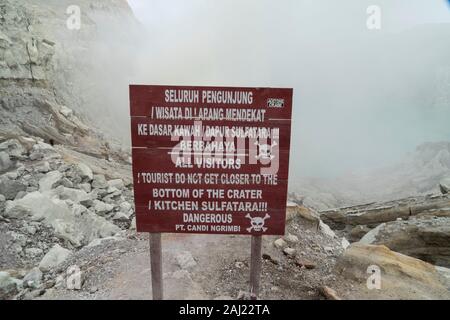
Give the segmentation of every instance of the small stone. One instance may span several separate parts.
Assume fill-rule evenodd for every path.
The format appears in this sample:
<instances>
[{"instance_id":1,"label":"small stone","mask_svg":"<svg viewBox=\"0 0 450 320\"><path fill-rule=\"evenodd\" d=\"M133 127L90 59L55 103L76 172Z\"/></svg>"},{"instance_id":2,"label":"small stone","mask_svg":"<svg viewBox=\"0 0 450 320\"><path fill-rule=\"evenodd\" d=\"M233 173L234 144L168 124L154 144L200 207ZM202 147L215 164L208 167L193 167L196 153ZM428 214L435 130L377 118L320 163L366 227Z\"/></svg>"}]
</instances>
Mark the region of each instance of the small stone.
<instances>
[{"instance_id":1,"label":"small stone","mask_svg":"<svg viewBox=\"0 0 450 320\"><path fill-rule=\"evenodd\" d=\"M47 173L51 170L50 165L48 161L46 161L41 164L41 165L36 167L36 171L42 173Z\"/></svg>"},{"instance_id":2,"label":"small stone","mask_svg":"<svg viewBox=\"0 0 450 320\"><path fill-rule=\"evenodd\" d=\"M332 253L334 251L333 247L327 246L324 247L325 252Z\"/></svg>"},{"instance_id":3,"label":"small stone","mask_svg":"<svg viewBox=\"0 0 450 320\"><path fill-rule=\"evenodd\" d=\"M239 269L243 268L245 265L243 262L238 261L235 263L235 267Z\"/></svg>"},{"instance_id":4,"label":"small stone","mask_svg":"<svg viewBox=\"0 0 450 320\"><path fill-rule=\"evenodd\" d=\"M77 166L77 172L82 180L89 181L89 182L93 180L94 176L92 171L90 167L83 163L78 163Z\"/></svg>"},{"instance_id":5,"label":"small stone","mask_svg":"<svg viewBox=\"0 0 450 320\"><path fill-rule=\"evenodd\" d=\"M331 238L335 238L336 236L333 230L326 224L321 220L319 220L319 228L321 232Z\"/></svg>"},{"instance_id":6,"label":"small stone","mask_svg":"<svg viewBox=\"0 0 450 320\"><path fill-rule=\"evenodd\" d=\"M197 264L192 255L189 251L184 251L180 253L176 256L177 263L181 268L182 269L187 269L193 267L195 267Z\"/></svg>"},{"instance_id":7,"label":"small stone","mask_svg":"<svg viewBox=\"0 0 450 320\"><path fill-rule=\"evenodd\" d=\"M73 205L72 203L72 212L74 216L82 216L86 211L87 213L87 208L84 206L83 205L74 203Z\"/></svg>"},{"instance_id":8,"label":"small stone","mask_svg":"<svg viewBox=\"0 0 450 320\"><path fill-rule=\"evenodd\" d=\"M7 178L6 179L2 179L0 182L0 194L1 194L8 200L13 200L20 191L25 191L27 187L27 186L20 182L15 180L11 180Z\"/></svg>"},{"instance_id":9,"label":"small stone","mask_svg":"<svg viewBox=\"0 0 450 320\"><path fill-rule=\"evenodd\" d=\"M71 251L62 247L58 244L55 244L50 250L43 258L39 264L39 269L44 272L47 272L63 263L72 253Z\"/></svg>"},{"instance_id":10,"label":"small stone","mask_svg":"<svg viewBox=\"0 0 450 320\"><path fill-rule=\"evenodd\" d=\"M111 198L112 196L116 196L121 194L121 191L115 187L109 187L108 186L107 191L108 196L104 198Z\"/></svg>"},{"instance_id":11,"label":"small stone","mask_svg":"<svg viewBox=\"0 0 450 320\"><path fill-rule=\"evenodd\" d=\"M449 194L450 192L450 177L446 177L442 179L439 184L439 187L442 194Z\"/></svg>"},{"instance_id":12,"label":"small stone","mask_svg":"<svg viewBox=\"0 0 450 320\"><path fill-rule=\"evenodd\" d=\"M299 241L298 237L294 235L290 234L288 234L284 237L284 241L285 240L290 243L298 243Z\"/></svg>"},{"instance_id":13,"label":"small stone","mask_svg":"<svg viewBox=\"0 0 450 320\"><path fill-rule=\"evenodd\" d=\"M35 267L23 278L23 283L24 287L30 288L32 289L36 289L40 287L43 276L42 272L39 268Z\"/></svg>"},{"instance_id":14,"label":"small stone","mask_svg":"<svg viewBox=\"0 0 450 320\"><path fill-rule=\"evenodd\" d=\"M80 203L87 200L92 200L90 196L85 192L82 190L72 188L68 188L61 185L61 186L57 187L52 193L56 195L58 195L61 200L69 200L74 203Z\"/></svg>"},{"instance_id":15,"label":"small stone","mask_svg":"<svg viewBox=\"0 0 450 320\"><path fill-rule=\"evenodd\" d=\"M332 289L327 286L325 286L320 289L321 294L327 299L330 300L342 300L337 294L335 290Z\"/></svg>"},{"instance_id":16,"label":"small stone","mask_svg":"<svg viewBox=\"0 0 450 320\"><path fill-rule=\"evenodd\" d=\"M0 152L0 173L1 173L11 168L13 165L12 161L10 160L10 156L5 152L1 151L3 152Z\"/></svg>"},{"instance_id":17,"label":"small stone","mask_svg":"<svg viewBox=\"0 0 450 320\"><path fill-rule=\"evenodd\" d=\"M39 180L39 190L42 192L49 191L58 186L61 179L62 179L62 175L61 172L57 171L51 171L46 174L43 178Z\"/></svg>"},{"instance_id":18,"label":"small stone","mask_svg":"<svg viewBox=\"0 0 450 320\"><path fill-rule=\"evenodd\" d=\"M45 289L47 289L47 290L54 287L56 283L54 280L49 280L45 282L44 285Z\"/></svg>"},{"instance_id":19,"label":"small stone","mask_svg":"<svg viewBox=\"0 0 450 320\"><path fill-rule=\"evenodd\" d=\"M73 188L74 186L74 184L68 179L64 177L64 178L61 179L60 184L61 185L67 188Z\"/></svg>"},{"instance_id":20,"label":"small stone","mask_svg":"<svg viewBox=\"0 0 450 320\"><path fill-rule=\"evenodd\" d=\"M291 256L295 255L296 251L295 249L288 247L283 250L283 251L286 255Z\"/></svg>"},{"instance_id":21,"label":"small stone","mask_svg":"<svg viewBox=\"0 0 450 320\"><path fill-rule=\"evenodd\" d=\"M275 248L276 246L279 249L281 249L287 246L287 245L286 241L281 238L280 238L274 241Z\"/></svg>"},{"instance_id":22,"label":"small stone","mask_svg":"<svg viewBox=\"0 0 450 320\"><path fill-rule=\"evenodd\" d=\"M95 175L93 176L92 187L95 188L107 188L108 186L106 179L104 175Z\"/></svg>"},{"instance_id":23,"label":"small stone","mask_svg":"<svg viewBox=\"0 0 450 320\"><path fill-rule=\"evenodd\" d=\"M30 159L33 160L37 160L45 158L46 160L53 159L61 158L61 155L56 151L54 147L49 144L43 142L39 142L35 144L34 144L32 148L32 152L30 155Z\"/></svg>"},{"instance_id":24,"label":"small stone","mask_svg":"<svg viewBox=\"0 0 450 320\"><path fill-rule=\"evenodd\" d=\"M118 189L121 190L125 187L124 183L122 179L116 179L112 180L109 180L107 183L109 187L113 187Z\"/></svg>"},{"instance_id":25,"label":"small stone","mask_svg":"<svg viewBox=\"0 0 450 320\"><path fill-rule=\"evenodd\" d=\"M132 205L128 202L125 201L120 204L120 209L121 211L126 213L127 212L131 210L132 209Z\"/></svg>"},{"instance_id":26,"label":"small stone","mask_svg":"<svg viewBox=\"0 0 450 320\"><path fill-rule=\"evenodd\" d=\"M25 294L22 299L25 300L32 300L44 294L45 293L45 289L43 288L41 289L33 290L33 291L25 293Z\"/></svg>"},{"instance_id":27,"label":"small stone","mask_svg":"<svg viewBox=\"0 0 450 320\"><path fill-rule=\"evenodd\" d=\"M78 185L78 188L86 192L86 193L90 193L92 189L91 185L88 183L82 183Z\"/></svg>"},{"instance_id":28,"label":"small stone","mask_svg":"<svg viewBox=\"0 0 450 320\"><path fill-rule=\"evenodd\" d=\"M100 215L103 215L113 210L114 208L114 206L110 204L105 203L99 200L94 200L94 202L93 204L95 212Z\"/></svg>"},{"instance_id":29,"label":"small stone","mask_svg":"<svg viewBox=\"0 0 450 320\"><path fill-rule=\"evenodd\" d=\"M119 212L116 213L113 217L113 219L114 221L125 222L129 221L129 217L124 213L119 211Z\"/></svg>"},{"instance_id":30,"label":"small stone","mask_svg":"<svg viewBox=\"0 0 450 320\"><path fill-rule=\"evenodd\" d=\"M133 217L133 218L130 225L130 230L136 230L136 217Z\"/></svg>"},{"instance_id":31,"label":"small stone","mask_svg":"<svg viewBox=\"0 0 450 320\"><path fill-rule=\"evenodd\" d=\"M95 286L94 286L90 288L89 291L90 294L93 294L98 291L98 288Z\"/></svg>"},{"instance_id":32,"label":"small stone","mask_svg":"<svg viewBox=\"0 0 450 320\"><path fill-rule=\"evenodd\" d=\"M312 269L316 268L316 264L306 259L297 259L295 263L298 266L302 268L311 269Z\"/></svg>"},{"instance_id":33,"label":"small stone","mask_svg":"<svg viewBox=\"0 0 450 320\"><path fill-rule=\"evenodd\" d=\"M279 264L279 261L275 259L268 254L267 253L263 253L262 256L263 259L269 261L274 264L277 265Z\"/></svg>"},{"instance_id":34,"label":"small stone","mask_svg":"<svg viewBox=\"0 0 450 320\"><path fill-rule=\"evenodd\" d=\"M18 282L13 278L6 272L0 272L0 299L4 300L5 299L9 299L13 297L14 295L18 293Z\"/></svg>"},{"instance_id":35,"label":"small stone","mask_svg":"<svg viewBox=\"0 0 450 320\"><path fill-rule=\"evenodd\" d=\"M4 216L8 218L15 219L22 219L30 215L32 210L28 207L23 205L18 204L14 201L7 201L5 205L5 207Z\"/></svg>"},{"instance_id":36,"label":"small stone","mask_svg":"<svg viewBox=\"0 0 450 320\"><path fill-rule=\"evenodd\" d=\"M276 292L280 291L280 288L276 286L272 286L271 289L271 291Z\"/></svg>"}]
</instances>

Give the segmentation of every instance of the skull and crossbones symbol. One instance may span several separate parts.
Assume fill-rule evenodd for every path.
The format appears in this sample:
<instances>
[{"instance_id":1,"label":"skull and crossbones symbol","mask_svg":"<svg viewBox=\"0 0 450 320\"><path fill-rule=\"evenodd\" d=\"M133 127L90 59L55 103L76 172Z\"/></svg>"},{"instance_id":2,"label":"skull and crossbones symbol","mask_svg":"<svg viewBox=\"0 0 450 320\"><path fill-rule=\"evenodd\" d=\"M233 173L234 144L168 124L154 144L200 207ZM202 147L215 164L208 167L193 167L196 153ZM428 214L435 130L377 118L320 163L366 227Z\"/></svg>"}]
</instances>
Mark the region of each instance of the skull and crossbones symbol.
<instances>
[{"instance_id":1,"label":"skull and crossbones symbol","mask_svg":"<svg viewBox=\"0 0 450 320\"><path fill-rule=\"evenodd\" d=\"M269 228L265 227L264 228L265 220L271 217L270 216L270 215L266 213L265 217L251 217L251 216L248 212L245 217L249 219L250 219L251 226L246 230L249 232L253 231L252 230L257 232L262 231L264 232Z\"/></svg>"},{"instance_id":2,"label":"skull and crossbones symbol","mask_svg":"<svg viewBox=\"0 0 450 320\"><path fill-rule=\"evenodd\" d=\"M276 141L273 141L272 144L259 144L259 142L257 140L254 144L258 146L259 148L259 154L254 157L258 160L261 159L265 160L269 159L271 160L275 157L272 153L273 146L274 147L278 145Z\"/></svg>"}]
</instances>

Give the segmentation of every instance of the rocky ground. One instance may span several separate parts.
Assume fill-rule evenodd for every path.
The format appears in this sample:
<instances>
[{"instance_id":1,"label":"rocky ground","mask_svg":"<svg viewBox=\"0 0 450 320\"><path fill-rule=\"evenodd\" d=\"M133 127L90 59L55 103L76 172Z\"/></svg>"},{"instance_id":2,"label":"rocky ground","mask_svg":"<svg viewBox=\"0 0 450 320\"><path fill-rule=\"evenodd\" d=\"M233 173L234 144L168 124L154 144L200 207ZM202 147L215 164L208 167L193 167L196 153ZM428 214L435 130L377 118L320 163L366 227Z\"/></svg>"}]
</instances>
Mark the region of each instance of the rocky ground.
<instances>
[{"instance_id":1,"label":"rocky ground","mask_svg":"<svg viewBox=\"0 0 450 320\"><path fill-rule=\"evenodd\" d=\"M63 146L50 146L39 139L6 139L0 143L0 153L4 161L0 178L1 203L0 208L0 294L3 299L151 299L150 280L148 235L136 233L135 229L130 165L122 161L93 157ZM351 245L346 239L347 234L341 230L334 231L319 218L327 220L326 213L319 213L300 205L289 203L286 233L283 237L263 237L263 264L261 278L261 299L325 299L394 298L450 299L449 270L443 267L437 268L426 262L394 252L385 247L371 245L381 241L366 241L364 238L387 239L389 228L373 237L368 232L361 241ZM250 237L241 236L164 234L163 239L163 261L165 297L169 299L248 299ZM367 285L367 267L376 264L385 272L384 290L368 290ZM441 217L423 223L445 228L446 224L440 222ZM447 249L443 247L436 251L445 260Z\"/></svg>"},{"instance_id":2,"label":"rocky ground","mask_svg":"<svg viewBox=\"0 0 450 320\"><path fill-rule=\"evenodd\" d=\"M120 239L123 235L134 224L133 196L130 186L129 171L122 170L128 174L122 178L120 170L114 170L114 166L109 165L110 175L94 165L100 162L108 163L108 160L96 159L90 167L75 157L76 151L70 151L61 146L54 147L38 139L4 139L0 144L1 167L0 186L0 223L1 237L0 248L2 269L23 270L38 266L41 271L47 271L82 247L96 244L99 239L107 238ZM107 174L93 173L91 166Z\"/></svg>"},{"instance_id":3,"label":"rocky ground","mask_svg":"<svg viewBox=\"0 0 450 320\"><path fill-rule=\"evenodd\" d=\"M0 144L1 154L4 160L0 185L1 199L0 224L2 241L0 242L2 279L2 297L21 299L38 298L148 298L149 286L140 286L142 278L149 279L148 241L145 235L135 234L133 198L130 180L131 169L129 164L87 156L62 146L52 146L36 139L26 139L29 149L23 146L21 140L9 139ZM229 236L182 236L166 235L164 241L167 297L177 298L190 297L202 298L237 297L244 294L248 286L249 257L249 238ZM315 217L311 216L311 221L299 217L295 208L291 213L287 236L283 239L268 237L264 242L264 259L262 295L268 298L319 298L320 285L337 281L330 273L337 256L343 249L340 240L328 229L322 230ZM82 284L78 291L67 288L67 270L76 265L82 275ZM134 290L127 282L136 284Z\"/></svg>"}]
</instances>

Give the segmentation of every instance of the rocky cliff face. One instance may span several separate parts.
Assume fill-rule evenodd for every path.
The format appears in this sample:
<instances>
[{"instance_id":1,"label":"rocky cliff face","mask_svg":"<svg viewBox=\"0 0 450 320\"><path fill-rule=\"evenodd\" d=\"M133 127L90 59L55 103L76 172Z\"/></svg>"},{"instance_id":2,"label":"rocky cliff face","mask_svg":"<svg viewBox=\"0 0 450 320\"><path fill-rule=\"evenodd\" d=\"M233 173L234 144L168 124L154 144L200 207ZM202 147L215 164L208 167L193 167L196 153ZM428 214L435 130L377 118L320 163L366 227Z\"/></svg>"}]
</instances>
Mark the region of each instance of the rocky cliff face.
<instances>
[{"instance_id":1,"label":"rocky cliff face","mask_svg":"<svg viewBox=\"0 0 450 320\"><path fill-rule=\"evenodd\" d=\"M89 128L108 128L115 127L107 113L111 110L111 101L114 97L114 93L105 94L107 78L98 82L99 70L107 71L98 57L112 55L115 48L121 40L133 41L132 33L138 26L126 1L109 0L85 1L77 1L81 15L80 30L72 30L67 27L67 21L70 17L66 9L72 5L72 1L59 1L1 0L0 8L0 135L8 137L16 135L24 135L41 137L46 141L88 148L92 153L102 148L102 139L98 131ZM114 35L112 40L106 38L105 34ZM103 121L98 121L101 114Z\"/></svg>"},{"instance_id":2,"label":"rocky cliff face","mask_svg":"<svg viewBox=\"0 0 450 320\"><path fill-rule=\"evenodd\" d=\"M125 37L132 42L133 28L139 28L126 1L112 0L76 1L81 13L81 27L78 31L67 28L67 9L73 1L0 0L0 271L0 299L13 297L20 291L24 293L42 287L43 274L68 257L72 252L88 245L95 246L106 238L114 240L124 235L132 225L131 221L134 214L128 154L103 134L103 128L115 128L108 115L114 94L109 92L107 72L101 56L114 55L111 51ZM23 280L11 282L10 274L3 269L15 269L13 274ZM27 277L16 270L33 268ZM103 81L99 81L99 70L106 72ZM105 34L114 34L114 39L105 38ZM127 110L128 103L122 103L123 110Z\"/></svg>"}]
</instances>

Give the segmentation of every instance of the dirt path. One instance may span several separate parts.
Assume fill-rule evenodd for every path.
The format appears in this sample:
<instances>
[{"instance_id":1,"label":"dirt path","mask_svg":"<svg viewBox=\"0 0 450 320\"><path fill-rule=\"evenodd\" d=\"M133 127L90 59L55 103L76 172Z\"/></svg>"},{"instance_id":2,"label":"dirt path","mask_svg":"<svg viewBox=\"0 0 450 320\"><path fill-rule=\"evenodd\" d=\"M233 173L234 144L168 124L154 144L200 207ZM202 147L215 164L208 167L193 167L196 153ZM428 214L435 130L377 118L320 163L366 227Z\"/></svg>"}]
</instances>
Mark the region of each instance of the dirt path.
<instances>
[{"instance_id":1,"label":"dirt path","mask_svg":"<svg viewBox=\"0 0 450 320\"><path fill-rule=\"evenodd\" d=\"M167 234L163 234L162 243L163 251L164 299L235 299L249 288L250 237L246 236ZM148 235L144 234L135 235L132 231L125 241L110 241L95 247L82 249L66 262L62 270L74 264L80 266L84 277L84 283L81 290L69 290L62 288L50 289L40 298L49 299L152 299ZM288 232L299 237L299 242L290 246L296 249L297 255L314 262L316 266L313 270L298 267L293 258L287 256L272 244L276 237L263 236L263 261L261 277L261 298L270 299L322 299L318 289L323 285L342 288L343 284L332 274L331 270L338 254L340 244L334 239L328 239L318 232L313 225L301 220L302 225L293 222L289 225ZM335 254L329 252L330 247L334 248Z\"/></svg>"},{"instance_id":2,"label":"dirt path","mask_svg":"<svg viewBox=\"0 0 450 320\"><path fill-rule=\"evenodd\" d=\"M166 299L210 299L215 298L204 285L211 279L211 275L218 273L223 259L245 259L244 253L243 242L248 242L248 238L223 236L199 235L183 235L165 234L163 238L163 259L164 295ZM150 260L147 239L141 239L139 245L139 251L135 254L129 256L125 259L121 259L117 267L116 273L110 283L110 289L106 298L115 299L151 299ZM180 266L177 257L187 253L192 255L196 265L183 267Z\"/></svg>"}]
</instances>

